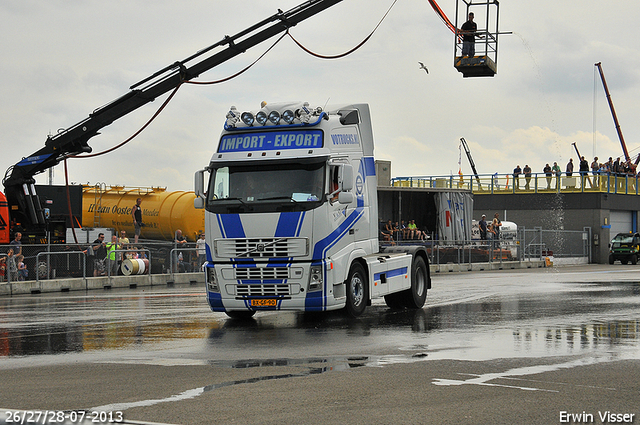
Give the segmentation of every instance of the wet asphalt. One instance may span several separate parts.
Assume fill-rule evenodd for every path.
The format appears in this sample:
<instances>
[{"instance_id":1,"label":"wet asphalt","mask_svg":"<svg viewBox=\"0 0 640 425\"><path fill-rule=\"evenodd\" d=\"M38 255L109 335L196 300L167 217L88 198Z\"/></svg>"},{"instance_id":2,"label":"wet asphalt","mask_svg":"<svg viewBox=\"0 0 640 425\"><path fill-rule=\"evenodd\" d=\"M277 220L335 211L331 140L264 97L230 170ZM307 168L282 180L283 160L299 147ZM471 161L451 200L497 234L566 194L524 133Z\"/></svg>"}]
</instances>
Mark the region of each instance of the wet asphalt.
<instances>
[{"instance_id":1,"label":"wet asphalt","mask_svg":"<svg viewBox=\"0 0 640 425\"><path fill-rule=\"evenodd\" d=\"M424 309L416 311L390 311L382 300L375 300L362 317L351 320L338 313L311 315L294 312L260 312L250 321L236 321L209 311L202 287L192 285L4 297L0 302L0 409L103 412L103 420L120 412L125 420L143 423L194 424L227 423L434 423L572 423L593 419L592 423L623 423L625 417L639 424L640 360L640 266L590 265L558 268L436 274ZM0 420L15 419L5 413Z\"/></svg>"}]
</instances>

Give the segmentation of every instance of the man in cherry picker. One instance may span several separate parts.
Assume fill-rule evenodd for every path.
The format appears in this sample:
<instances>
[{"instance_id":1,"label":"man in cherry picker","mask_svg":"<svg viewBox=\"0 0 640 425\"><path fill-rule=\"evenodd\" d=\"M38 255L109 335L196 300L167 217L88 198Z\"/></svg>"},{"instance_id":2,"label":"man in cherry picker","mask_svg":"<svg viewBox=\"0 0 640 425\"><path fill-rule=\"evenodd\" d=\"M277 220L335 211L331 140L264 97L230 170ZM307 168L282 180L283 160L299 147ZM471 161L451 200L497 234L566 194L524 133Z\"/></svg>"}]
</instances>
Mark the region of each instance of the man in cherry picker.
<instances>
[{"instance_id":1,"label":"man in cherry picker","mask_svg":"<svg viewBox=\"0 0 640 425\"><path fill-rule=\"evenodd\" d=\"M475 57L475 40L477 29L477 24L473 21L474 17L474 12L469 12L468 16L468 20L463 24L461 28L463 36L463 40L462 57Z\"/></svg>"}]
</instances>

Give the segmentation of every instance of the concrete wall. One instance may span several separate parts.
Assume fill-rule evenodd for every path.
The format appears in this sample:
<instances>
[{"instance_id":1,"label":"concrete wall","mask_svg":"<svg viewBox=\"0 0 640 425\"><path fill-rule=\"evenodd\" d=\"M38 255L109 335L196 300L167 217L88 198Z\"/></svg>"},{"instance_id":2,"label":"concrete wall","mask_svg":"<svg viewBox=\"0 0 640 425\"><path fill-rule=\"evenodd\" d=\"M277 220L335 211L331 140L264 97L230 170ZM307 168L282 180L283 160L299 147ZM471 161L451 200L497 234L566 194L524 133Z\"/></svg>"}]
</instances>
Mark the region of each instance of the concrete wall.
<instances>
[{"instance_id":1,"label":"concrete wall","mask_svg":"<svg viewBox=\"0 0 640 425\"><path fill-rule=\"evenodd\" d=\"M165 286L177 283L187 283L201 286L204 292L204 272L192 273L165 274L145 275L117 276L110 278L106 276L100 277L52 279L48 280L16 282L9 284L5 282L0 283L0 296L5 296L27 294L35 294L53 292L84 291L99 289L132 288L144 286Z\"/></svg>"}]
</instances>

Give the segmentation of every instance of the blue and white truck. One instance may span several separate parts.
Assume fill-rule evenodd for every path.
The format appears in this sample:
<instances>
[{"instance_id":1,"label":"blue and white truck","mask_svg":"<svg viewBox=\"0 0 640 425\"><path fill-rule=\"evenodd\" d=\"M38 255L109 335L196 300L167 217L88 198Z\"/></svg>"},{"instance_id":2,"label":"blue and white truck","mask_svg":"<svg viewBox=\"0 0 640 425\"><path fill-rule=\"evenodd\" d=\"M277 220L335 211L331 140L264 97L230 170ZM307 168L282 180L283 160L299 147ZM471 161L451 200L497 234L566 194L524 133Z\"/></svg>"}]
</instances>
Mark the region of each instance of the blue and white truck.
<instances>
[{"instance_id":1,"label":"blue and white truck","mask_svg":"<svg viewBox=\"0 0 640 425\"><path fill-rule=\"evenodd\" d=\"M404 246L380 247L373 135L369 105L351 104L325 108L311 108L308 103L296 102L265 104L258 110L242 112L231 106L217 149L206 168L195 174L196 208L205 208L206 249L207 259L205 266L207 299L212 310L237 318L251 317L256 311L271 310L323 311L343 309L350 316L359 317L373 298L383 297L391 308L422 308L431 285L427 253L424 246Z\"/></svg>"}]
</instances>

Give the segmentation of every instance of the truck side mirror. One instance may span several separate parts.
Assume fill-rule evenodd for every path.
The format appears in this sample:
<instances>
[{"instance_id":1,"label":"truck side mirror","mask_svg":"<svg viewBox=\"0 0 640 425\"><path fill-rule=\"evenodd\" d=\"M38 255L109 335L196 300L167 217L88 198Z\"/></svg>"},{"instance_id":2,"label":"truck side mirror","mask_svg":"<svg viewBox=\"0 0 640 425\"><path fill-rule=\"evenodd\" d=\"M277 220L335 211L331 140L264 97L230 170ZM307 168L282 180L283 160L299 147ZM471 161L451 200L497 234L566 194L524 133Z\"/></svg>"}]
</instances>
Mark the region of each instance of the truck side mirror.
<instances>
[{"instance_id":1,"label":"truck side mirror","mask_svg":"<svg viewBox=\"0 0 640 425\"><path fill-rule=\"evenodd\" d=\"M204 200L205 196L204 185L204 174L206 169L196 171L194 179L194 190L196 197L194 200L194 206L196 209L200 209L204 208Z\"/></svg>"},{"instance_id":2,"label":"truck side mirror","mask_svg":"<svg viewBox=\"0 0 640 425\"><path fill-rule=\"evenodd\" d=\"M338 193L338 202L341 204L349 204L353 202L354 196L353 198L353 193L349 192L343 192L345 191Z\"/></svg>"},{"instance_id":3,"label":"truck side mirror","mask_svg":"<svg viewBox=\"0 0 640 425\"><path fill-rule=\"evenodd\" d=\"M342 164L340 167L339 179L339 183L342 191L349 191L353 189L354 182L353 173L353 167L349 164Z\"/></svg>"}]
</instances>

